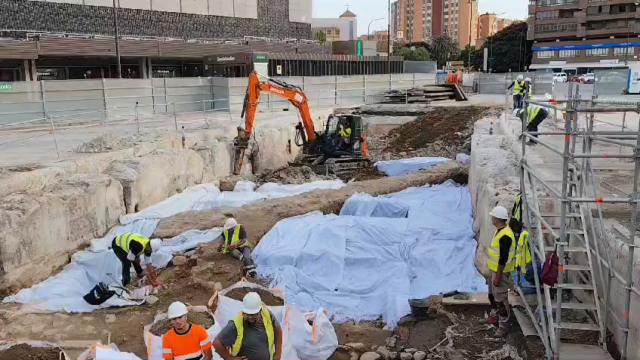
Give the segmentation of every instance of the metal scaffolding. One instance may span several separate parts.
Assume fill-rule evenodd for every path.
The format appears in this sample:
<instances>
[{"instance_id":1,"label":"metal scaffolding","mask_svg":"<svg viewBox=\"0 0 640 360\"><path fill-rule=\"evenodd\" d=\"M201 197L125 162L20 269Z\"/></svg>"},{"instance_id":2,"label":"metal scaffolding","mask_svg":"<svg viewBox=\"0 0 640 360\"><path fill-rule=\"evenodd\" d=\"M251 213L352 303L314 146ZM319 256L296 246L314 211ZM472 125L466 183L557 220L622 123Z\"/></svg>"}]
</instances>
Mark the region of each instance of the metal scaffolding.
<instances>
[{"instance_id":1,"label":"metal scaffolding","mask_svg":"<svg viewBox=\"0 0 640 360\"><path fill-rule=\"evenodd\" d=\"M550 254L557 253L559 262L558 282L553 288L540 283L537 266L533 266L537 305L535 309L524 301L525 308L547 351L547 359L562 359L561 332L565 329L598 332L602 350L607 351L607 341L613 330L622 332L617 344L623 360L627 360L631 293L640 295L640 291L632 284L638 204L638 180L640 172L640 131L625 131L624 123L621 131L595 131L595 113L623 113L625 123L627 112L640 113L640 102L585 100L579 98L579 87L570 83L568 100L559 101L525 101L525 114L530 114L529 108L544 108L550 114L564 113L564 131L550 132L535 132L527 130L528 119L522 122L522 157L520 169L520 188L525 212L523 216L524 225L531 233L531 257L543 263ZM607 203L625 203L630 205L629 237L617 231L616 237L622 239L628 250L625 274L618 273L604 244L607 240L602 207ZM633 160L633 191L625 197L604 198L601 194L592 160L610 158ZM527 160L527 141L542 146L563 159L561 179L546 179L541 170ZM562 309L586 310L592 323L572 323L563 318ZM616 311L611 304L611 285L617 280L624 289L623 311ZM621 146L618 153L592 153L595 143ZM550 194L549 198L541 199L537 193L541 189ZM518 283L517 291L524 300L523 290ZM557 142L556 137L562 137L562 145L558 149ZM584 123L579 121L581 115L586 115ZM631 152L623 153L622 148L631 149ZM560 209L546 213L543 209ZM553 187L553 180L562 185ZM612 328L607 326L612 318ZM537 136L546 136L543 141ZM579 143L583 149L577 151Z\"/></svg>"}]
</instances>

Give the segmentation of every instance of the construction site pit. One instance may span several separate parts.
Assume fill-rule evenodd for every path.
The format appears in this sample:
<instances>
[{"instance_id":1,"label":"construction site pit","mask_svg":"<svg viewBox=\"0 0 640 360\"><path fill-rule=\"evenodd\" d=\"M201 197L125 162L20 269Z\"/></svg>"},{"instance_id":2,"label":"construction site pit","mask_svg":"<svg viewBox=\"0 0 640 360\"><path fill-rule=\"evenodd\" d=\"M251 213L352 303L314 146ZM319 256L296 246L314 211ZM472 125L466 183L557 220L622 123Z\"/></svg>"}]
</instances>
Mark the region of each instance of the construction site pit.
<instances>
[{"instance_id":1,"label":"construction site pit","mask_svg":"<svg viewBox=\"0 0 640 360\"><path fill-rule=\"evenodd\" d=\"M209 243L188 254L177 255L167 268L160 272L159 279L164 285L155 304L147 304L137 307L100 310L85 314L47 313L24 313L14 304L0 305L0 338L27 338L46 341L87 340L105 341L108 336L119 349L146 358L147 350L142 336L144 326L151 324L156 313L165 311L172 301L183 301L192 305L206 305L212 294L234 284L242 278L241 262L217 252L217 243ZM408 314L393 331L387 330L383 321L347 322L334 323L340 346L330 359L336 360L379 359L421 360L428 359L464 360L469 359L491 359L495 360L542 359L536 340L526 341L514 320L514 330L505 340L492 337L494 329L491 325L480 325L490 309L484 305L452 306L439 303L431 307L429 318L417 320ZM247 228L249 244L255 245L278 221L317 210L327 213L338 213L346 200L354 193L365 193L375 196L398 192L410 187L439 184L451 179L460 184L467 184L469 166L455 162L447 162L417 173L396 178L388 177L373 167L350 174L344 181L349 183L339 190L318 190L300 195L266 200L237 208L219 208L201 211L190 211L161 219L152 237L171 238L191 229L207 230L222 224L231 215ZM504 109L499 106L433 106L421 105L376 105L346 110L362 116L368 141L369 157L373 162L419 157L443 157L454 159L460 154L470 155L474 122L482 118L497 118ZM283 184L300 184L318 180L336 179L333 175L317 174L305 167L284 167L262 173L248 179L257 183L276 182ZM30 348L20 345L0 352L0 359L34 359L49 360L48 353L29 358ZM283 300L264 291L261 298L269 305L283 305ZM239 300L250 290L242 288L231 290L226 296ZM192 321L209 327L214 322L205 312ZM170 327L166 321L153 325L152 334L159 335ZM265 285L267 280L248 278L250 282ZM85 146L78 149L91 154L94 150ZM128 146L129 142L113 140L120 146ZM111 148L109 144L100 146L100 151ZM377 352L377 357L361 356Z\"/></svg>"}]
</instances>

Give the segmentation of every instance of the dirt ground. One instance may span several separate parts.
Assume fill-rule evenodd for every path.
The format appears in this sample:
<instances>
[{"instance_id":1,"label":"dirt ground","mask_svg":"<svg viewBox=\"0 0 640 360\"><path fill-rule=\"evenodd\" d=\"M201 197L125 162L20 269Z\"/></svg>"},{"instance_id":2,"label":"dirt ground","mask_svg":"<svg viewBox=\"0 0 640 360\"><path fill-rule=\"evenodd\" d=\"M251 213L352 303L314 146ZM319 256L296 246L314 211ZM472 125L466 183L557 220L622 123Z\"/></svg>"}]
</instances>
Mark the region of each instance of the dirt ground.
<instances>
[{"instance_id":1,"label":"dirt ground","mask_svg":"<svg viewBox=\"0 0 640 360\"><path fill-rule=\"evenodd\" d=\"M4 351L0 351L0 360L60 360L60 354L62 350L57 348L40 348L32 347L26 344L19 344L21 345L16 345Z\"/></svg>"}]
</instances>

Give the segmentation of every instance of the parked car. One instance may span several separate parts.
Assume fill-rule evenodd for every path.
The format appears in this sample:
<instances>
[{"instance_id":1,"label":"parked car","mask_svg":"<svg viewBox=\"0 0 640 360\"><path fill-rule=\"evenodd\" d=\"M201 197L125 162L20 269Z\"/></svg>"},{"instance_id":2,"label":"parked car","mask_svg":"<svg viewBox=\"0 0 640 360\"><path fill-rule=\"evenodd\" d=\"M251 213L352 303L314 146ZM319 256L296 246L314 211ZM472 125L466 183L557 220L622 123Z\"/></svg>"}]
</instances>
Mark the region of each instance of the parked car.
<instances>
[{"instance_id":1,"label":"parked car","mask_svg":"<svg viewBox=\"0 0 640 360\"><path fill-rule=\"evenodd\" d=\"M566 73L562 72L558 73L555 73L554 75L553 82L556 83L565 83L568 81L568 77Z\"/></svg>"},{"instance_id":2,"label":"parked car","mask_svg":"<svg viewBox=\"0 0 640 360\"><path fill-rule=\"evenodd\" d=\"M581 76L576 74L574 75L569 75L567 81L570 82L581 82Z\"/></svg>"},{"instance_id":3,"label":"parked car","mask_svg":"<svg viewBox=\"0 0 640 360\"><path fill-rule=\"evenodd\" d=\"M588 73L583 75L582 74L581 81L582 83L587 84L591 84L595 83L596 79L595 73Z\"/></svg>"}]
</instances>

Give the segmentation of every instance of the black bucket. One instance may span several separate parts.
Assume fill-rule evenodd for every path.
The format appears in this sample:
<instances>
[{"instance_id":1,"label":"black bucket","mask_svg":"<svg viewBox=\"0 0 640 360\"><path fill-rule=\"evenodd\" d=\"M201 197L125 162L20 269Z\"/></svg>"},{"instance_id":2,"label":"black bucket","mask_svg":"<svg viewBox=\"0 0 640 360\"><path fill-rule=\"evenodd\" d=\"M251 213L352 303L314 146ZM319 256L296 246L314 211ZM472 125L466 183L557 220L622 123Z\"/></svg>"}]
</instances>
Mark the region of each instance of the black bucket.
<instances>
[{"instance_id":1,"label":"black bucket","mask_svg":"<svg viewBox=\"0 0 640 360\"><path fill-rule=\"evenodd\" d=\"M410 299L408 300L411 310L412 315L416 320L425 319L429 318L428 312L430 304L428 298L422 299Z\"/></svg>"}]
</instances>

